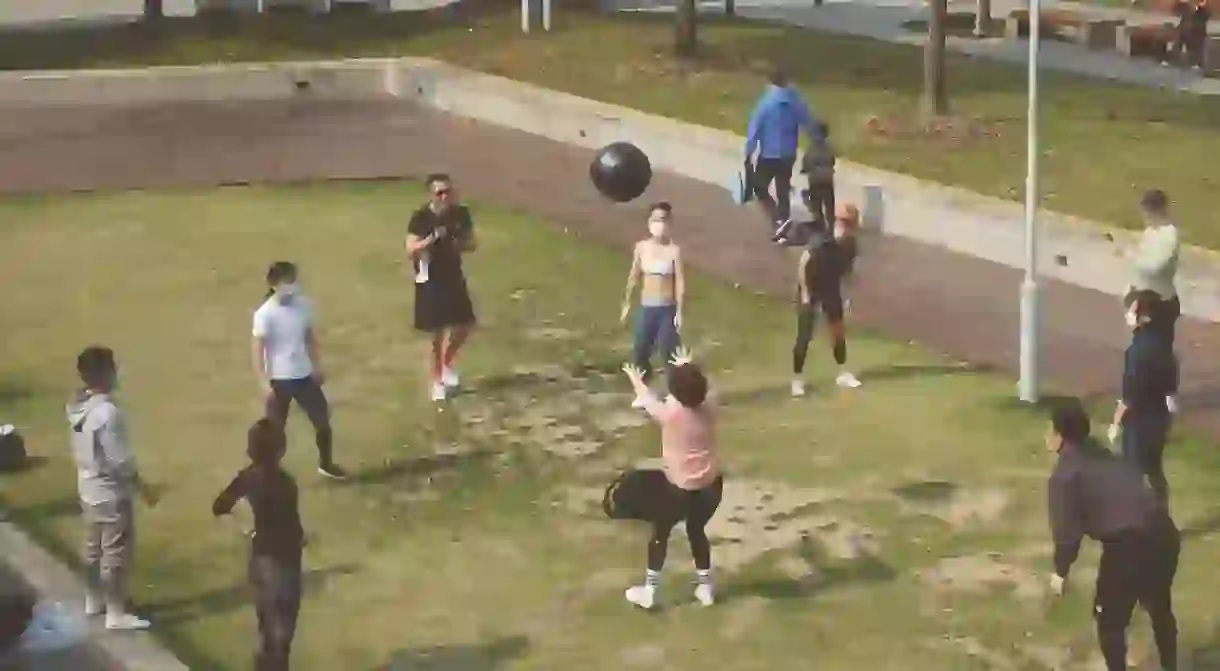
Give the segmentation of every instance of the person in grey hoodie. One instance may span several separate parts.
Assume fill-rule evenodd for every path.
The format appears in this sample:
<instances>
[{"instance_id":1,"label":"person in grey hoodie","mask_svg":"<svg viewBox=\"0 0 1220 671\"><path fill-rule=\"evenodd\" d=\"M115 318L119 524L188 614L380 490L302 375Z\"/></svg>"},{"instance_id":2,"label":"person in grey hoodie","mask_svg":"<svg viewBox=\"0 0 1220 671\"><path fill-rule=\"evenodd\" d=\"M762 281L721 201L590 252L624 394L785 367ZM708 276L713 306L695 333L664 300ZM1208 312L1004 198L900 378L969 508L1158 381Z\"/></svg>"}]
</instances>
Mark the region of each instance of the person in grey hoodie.
<instances>
[{"instance_id":1,"label":"person in grey hoodie","mask_svg":"<svg viewBox=\"0 0 1220 671\"><path fill-rule=\"evenodd\" d=\"M1172 349L1176 333L1176 323L1181 314L1181 307L1175 282L1180 253L1180 238L1178 230L1169 218L1169 204L1167 193L1156 188L1145 193L1140 204L1146 227L1133 254L1133 267L1132 280L1127 290L1127 304L1135 293L1142 291L1153 291L1160 299L1153 311L1150 325L1161 333L1163 342ZM1176 410L1176 399L1172 396L1168 399L1171 412Z\"/></svg>"},{"instance_id":2,"label":"person in grey hoodie","mask_svg":"<svg viewBox=\"0 0 1220 671\"><path fill-rule=\"evenodd\" d=\"M753 187L760 203L766 211L775 228L775 238L781 240L787 235L790 224L791 179L799 147L799 139L802 128L813 138L815 134L815 126L812 114L796 89L789 87L786 75L781 71L776 71L750 117L744 150L746 164L753 164ZM775 198L770 197L771 183L775 183Z\"/></svg>"},{"instance_id":3,"label":"person in grey hoodie","mask_svg":"<svg viewBox=\"0 0 1220 671\"><path fill-rule=\"evenodd\" d=\"M67 418L71 433L71 445L78 472L78 488L85 530L84 563L87 589L85 611L89 616L105 614L105 627L111 630L147 629L151 623L126 611L127 589L134 547L134 498L140 495L149 506L156 504L156 497L140 480L127 437L123 415L111 396L117 385L117 368L112 350L96 345L82 350L77 359L77 370L84 387L67 407Z\"/></svg>"}]
</instances>

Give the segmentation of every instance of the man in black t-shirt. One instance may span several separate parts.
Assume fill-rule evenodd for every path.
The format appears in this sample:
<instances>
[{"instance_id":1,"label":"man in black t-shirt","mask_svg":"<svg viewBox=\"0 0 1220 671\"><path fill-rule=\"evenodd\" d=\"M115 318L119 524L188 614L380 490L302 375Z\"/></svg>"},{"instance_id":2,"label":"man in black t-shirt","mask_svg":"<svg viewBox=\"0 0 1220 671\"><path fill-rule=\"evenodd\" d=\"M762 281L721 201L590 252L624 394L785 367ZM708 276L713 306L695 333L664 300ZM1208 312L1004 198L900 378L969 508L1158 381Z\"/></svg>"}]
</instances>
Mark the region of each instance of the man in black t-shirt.
<instances>
[{"instance_id":1,"label":"man in black t-shirt","mask_svg":"<svg viewBox=\"0 0 1220 671\"><path fill-rule=\"evenodd\" d=\"M462 266L462 255L476 248L473 220L468 209L458 203L451 179L447 175L438 173L429 176L426 181L430 201L412 214L406 239L406 252L415 265L415 328L432 336L432 348L429 368L430 394L433 401L444 401L448 390L458 386L459 378L453 367L457 353L466 341L476 321Z\"/></svg>"},{"instance_id":2,"label":"man in black t-shirt","mask_svg":"<svg viewBox=\"0 0 1220 671\"><path fill-rule=\"evenodd\" d=\"M845 303L844 284L854 268L856 253L855 231L857 227L858 213L853 206L843 205L837 209L833 226L811 226L809 246L802 252L798 265L797 336L793 351L793 377L790 391L795 398L805 394L803 370L818 311L826 317L832 337L833 357L841 369L835 384L845 388L858 388L861 383L847 368L847 347L844 324Z\"/></svg>"}]
</instances>

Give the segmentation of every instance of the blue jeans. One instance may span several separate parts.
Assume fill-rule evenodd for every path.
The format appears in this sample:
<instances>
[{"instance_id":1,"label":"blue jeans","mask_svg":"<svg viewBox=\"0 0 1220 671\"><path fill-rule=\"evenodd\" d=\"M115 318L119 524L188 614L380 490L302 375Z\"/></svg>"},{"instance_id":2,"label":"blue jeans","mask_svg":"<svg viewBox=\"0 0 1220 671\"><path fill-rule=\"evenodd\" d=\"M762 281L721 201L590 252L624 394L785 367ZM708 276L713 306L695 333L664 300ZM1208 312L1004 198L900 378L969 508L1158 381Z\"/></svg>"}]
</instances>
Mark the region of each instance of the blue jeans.
<instances>
[{"instance_id":1,"label":"blue jeans","mask_svg":"<svg viewBox=\"0 0 1220 671\"><path fill-rule=\"evenodd\" d=\"M655 348L659 347L664 366L668 366L670 360L680 345L679 335L674 323L677 312L676 304L665 306L641 306L636 317L634 332L633 357L634 363L644 371L646 376L652 373L651 358Z\"/></svg>"}]
</instances>

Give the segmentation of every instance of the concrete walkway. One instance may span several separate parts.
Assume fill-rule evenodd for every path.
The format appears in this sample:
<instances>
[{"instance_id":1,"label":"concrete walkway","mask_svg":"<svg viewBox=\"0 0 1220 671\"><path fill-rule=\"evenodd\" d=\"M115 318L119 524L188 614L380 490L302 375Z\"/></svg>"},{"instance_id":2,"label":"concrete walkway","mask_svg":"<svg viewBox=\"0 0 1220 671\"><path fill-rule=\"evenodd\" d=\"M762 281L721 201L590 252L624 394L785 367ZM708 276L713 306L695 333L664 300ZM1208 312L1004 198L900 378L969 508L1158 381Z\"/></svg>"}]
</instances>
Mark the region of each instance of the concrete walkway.
<instances>
[{"instance_id":1,"label":"concrete walkway","mask_svg":"<svg viewBox=\"0 0 1220 671\"><path fill-rule=\"evenodd\" d=\"M743 0L736 4L738 15L747 18L777 21L828 32L866 37L899 44L922 45L925 41L923 33L906 30L902 25L912 21L926 21L928 13L921 0L825 0L823 7L815 7L812 0ZM1210 79L1192 71L1164 67L1151 59L1132 59L1113 52L1096 52L1071 44L1044 39L1040 46L1039 64L1046 69L1141 86L1169 89L1201 95L1220 95L1220 80ZM1028 41L1010 41L999 38L977 39L949 37L946 46L955 52L1016 64L1026 64L1028 60ZM612 6L624 11L673 12L673 0L610 0ZM992 15L1001 19L1014 9L1027 4L1016 0L993 1ZM950 4L950 11L974 11L974 3L955 0ZM723 2L705 2L700 3L704 12L718 13L723 11ZM1043 6L1054 6L1054 0L1047 0Z\"/></svg>"}]
</instances>

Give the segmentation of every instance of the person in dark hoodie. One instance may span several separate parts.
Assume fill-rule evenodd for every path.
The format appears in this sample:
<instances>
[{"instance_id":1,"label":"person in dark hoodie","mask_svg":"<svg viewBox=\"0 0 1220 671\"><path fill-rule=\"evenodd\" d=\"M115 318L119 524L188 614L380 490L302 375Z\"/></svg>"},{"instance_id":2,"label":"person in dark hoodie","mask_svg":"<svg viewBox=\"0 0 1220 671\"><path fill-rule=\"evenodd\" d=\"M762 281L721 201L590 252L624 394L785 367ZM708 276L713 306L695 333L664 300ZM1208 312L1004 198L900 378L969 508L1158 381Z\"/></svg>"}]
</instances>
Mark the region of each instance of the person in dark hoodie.
<instances>
[{"instance_id":1,"label":"person in dark hoodie","mask_svg":"<svg viewBox=\"0 0 1220 671\"><path fill-rule=\"evenodd\" d=\"M770 80L770 84L758 102L749 120L745 149L745 162L753 165L753 187L759 200L774 226L776 239L783 240L791 226L790 215L791 180L799 146L800 133L802 128L814 138L815 124L810 111L797 90L789 87L786 75L777 70ZM771 183L775 184L775 198L770 197Z\"/></svg>"},{"instance_id":2,"label":"person in dark hoodie","mask_svg":"<svg viewBox=\"0 0 1220 671\"><path fill-rule=\"evenodd\" d=\"M251 465L239 472L215 500L212 507L213 516L219 517L230 514L241 499L247 500L255 520L251 537L249 568L250 581L254 587L260 642L255 661L256 671L288 671L290 652L296 629L302 592L302 551L306 542L299 514L299 492L295 479L280 466L286 447L286 438L281 424L265 418L259 420L249 429L247 451Z\"/></svg>"},{"instance_id":3,"label":"person in dark hoodie","mask_svg":"<svg viewBox=\"0 0 1220 671\"><path fill-rule=\"evenodd\" d=\"M113 351L106 347L92 346L82 350L77 359L77 370L84 387L65 410L71 431L71 445L78 474L78 490L85 527L84 564L86 579L85 613L91 616L105 614L105 627L110 630L142 630L151 626L148 621L126 612L127 590L134 551L134 498L140 496L148 506L156 505L157 496L139 477L127 435L123 414L111 396L118 383L118 373Z\"/></svg>"},{"instance_id":4,"label":"person in dark hoodie","mask_svg":"<svg viewBox=\"0 0 1220 671\"><path fill-rule=\"evenodd\" d=\"M808 187L802 194L802 199L814 217L814 226L827 226L835 219L836 207L834 184L835 179L836 154L829 140L829 125L819 121L815 126L813 143L802 159L801 172L806 175Z\"/></svg>"}]
</instances>

